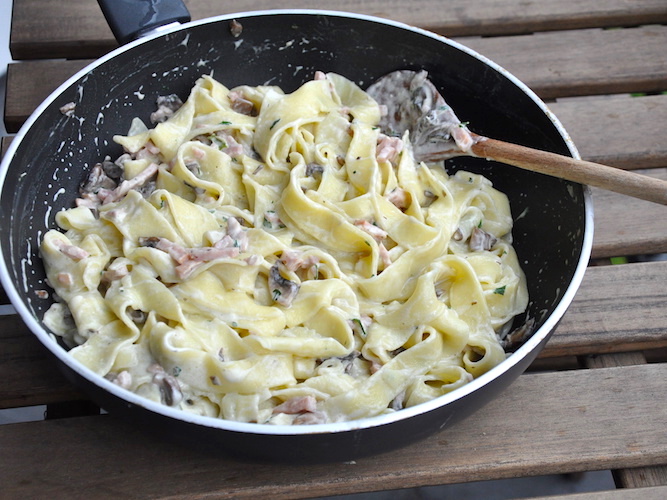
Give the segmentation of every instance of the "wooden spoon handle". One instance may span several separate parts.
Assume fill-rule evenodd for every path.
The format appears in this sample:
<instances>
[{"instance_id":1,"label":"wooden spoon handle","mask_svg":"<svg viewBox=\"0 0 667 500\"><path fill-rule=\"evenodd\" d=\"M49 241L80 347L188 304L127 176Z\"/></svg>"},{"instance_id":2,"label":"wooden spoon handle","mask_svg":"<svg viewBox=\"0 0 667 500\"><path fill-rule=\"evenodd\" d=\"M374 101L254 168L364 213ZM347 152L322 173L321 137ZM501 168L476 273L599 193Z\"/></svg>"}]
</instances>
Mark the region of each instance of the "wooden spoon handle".
<instances>
[{"instance_id":1,"label":"wooden spoon handle","mask_svg":"<svg viewBox=\"0 0 667 500\"><path fill-rule=\"evenodd\" d=\"M616 168L530 148L480 136L474 136L476 141L470 151L476 156L490 159L525 169L608 190L633 197L661 204L667 205L667 182L662 180Z\"/></svg>"}]
</instances>

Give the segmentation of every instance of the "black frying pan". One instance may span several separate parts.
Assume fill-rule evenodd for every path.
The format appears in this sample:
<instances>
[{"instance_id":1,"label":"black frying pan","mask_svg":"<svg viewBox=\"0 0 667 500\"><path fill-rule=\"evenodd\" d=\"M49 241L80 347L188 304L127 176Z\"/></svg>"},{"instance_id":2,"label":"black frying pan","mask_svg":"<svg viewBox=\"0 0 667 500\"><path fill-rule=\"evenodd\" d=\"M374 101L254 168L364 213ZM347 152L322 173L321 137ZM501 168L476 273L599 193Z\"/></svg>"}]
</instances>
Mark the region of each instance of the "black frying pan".
<instances>
[{"instance_id":1,"label":"black frying pan","mask_svg":"<svg viewBox=\"0 0 667 500\"><path fill-rule=\"evenodd\" d=\"M147 122L158 95L176 93L185 99L198 76L209 73L227 86L275 84L290 92L311 78L316 70L338 72L365 87L380 76L397 69L425 69L459 116L480 134L562 154L578 156L563 128L533 93L501 68L466 48L432 33L385 20L352 14L317 11L272 11L225 16L169 28L132 42L103 57L63 84L35 111L14 140L0 170L1 272L3 286L23 320L54 355L67 377L106 410L188 443L253 458L287 461L340 461L389 450L425 438L476 410L500 393L533 361L563 315L581 281L590 254L592 237L592 210L588 190L577 184L475 158L448 159L447 170L468 169L488 176L496 187L508 194L515 219L514 241L529 284L530 302L527 313L516 319L517 324L532 323L532 336L502 364L466 386L436 400L389 415L347 423L287 427L247 424L193 416L141 399L76 364L50 336L40 320L51 301L40 297L39 291L48 289L37 249L46 229L55 227L55 212L73 206L79 185L92 165L106 155L117 157L122 151L110 140L114 134L126 132L133 117L138 116ZM167 22L183 20L188 14L177 7L176 14L167 14ZM64 116L59 107L71 102L76 104L73 116ZM233 17L242 24L242 33L236 37L229 26ZM148 6L162 7L163 2L148 1L144 15L134 17L151 18ZM135 35L114 30L123 42Z\"/></svg>"}]
</instances>

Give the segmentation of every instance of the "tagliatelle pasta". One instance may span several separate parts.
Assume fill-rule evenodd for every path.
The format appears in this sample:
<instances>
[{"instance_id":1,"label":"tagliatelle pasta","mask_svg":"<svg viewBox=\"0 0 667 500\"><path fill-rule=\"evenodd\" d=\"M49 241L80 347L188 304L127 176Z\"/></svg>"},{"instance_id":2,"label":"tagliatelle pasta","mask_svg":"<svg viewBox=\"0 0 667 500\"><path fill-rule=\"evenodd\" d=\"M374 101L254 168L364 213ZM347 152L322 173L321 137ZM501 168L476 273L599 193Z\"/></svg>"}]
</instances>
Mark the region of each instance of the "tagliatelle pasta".
<instances>
[{"instance_id":1,"label":"tagliatelle pasta","mask_svg":"<svg viewBox=\"0 0 667 500\"><path fill-rule=\"evenodd\" d=\"M350 81L336 74L319 75L290 94L269 86L227 88L209 76L200 77L184 104L173 96L163 99L153 129L136 120L129 135L114 138L127 152L117 160L100 162L86 181L76 207L57 213L58 229L45 234L41 247L48 278L59 299L45 315L45 323L71 347L70 354L91 370L140 395L189 412L238 421L277 424L314 424L371 417L428 401L460 387L505 360L503 340L512 319L528 305L525 280L511 242L512 219L508 199L481 176L463 171L450 176L440 167L414 162L408 135L390 138L377 128L382 110L372 98Z\"/></svg>"}]
</instances>

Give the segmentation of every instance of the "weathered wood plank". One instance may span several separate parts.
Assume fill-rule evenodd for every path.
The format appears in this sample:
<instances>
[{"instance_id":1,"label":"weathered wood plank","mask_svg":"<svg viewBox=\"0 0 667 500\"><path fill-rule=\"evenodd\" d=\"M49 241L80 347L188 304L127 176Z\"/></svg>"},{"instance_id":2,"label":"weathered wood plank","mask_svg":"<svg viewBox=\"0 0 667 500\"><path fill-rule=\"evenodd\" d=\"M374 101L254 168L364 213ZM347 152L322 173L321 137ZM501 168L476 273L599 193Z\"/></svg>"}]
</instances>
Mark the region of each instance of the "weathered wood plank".
<instances>
[{"instance_id":1,"label":"weathered wood plank","mask_svg":"<svg viewBox=\"0 0 667 500\"><path fill-rule=\"evenodd\" d=\"M582 284L571 306L540 356L544 358L656 349L667 346L667 308L663 307L667 299L667 262L658 262L589 268ZM31 334L17 316L0 316L0 338L3 348L0 352L0 379L5 381L0 391L0 408L44 404L57 401L66 401L81 397L56 369L46 350Z\"/></svg>"},{"instance_id":2,"label":"weathered wood plank","mask_svg":"<svg viewBox=\"0 0 667 500\"><path fill-rule=\"evenodd\" d=\"M2 346L0 357L0 378L3 382L0 386L0 409L28 406L80 399L84 397L65 379L46 349L29 331L18 315L0 316L0 342Z\"/></svg>"},{"instance_id":3,"label":"weathered wood plank","mask_svg":"<svg viewBox=\"0 0 667 500\"><path fill-rule=\"evenodd\" d=\"M78 71L87 65L91 61L83 60L60 61L56 60L41 60L9 64L7 70L7 83L4 118L6 130L11 133L18 131L21 126L39 105L44 100L59 86ZM35 75L40 75L40 78L35 78Z\"/></svg>"},{"instance_id":4,"label":"weathered wood plank","mask_svg":"<svg viewBox=\"0 0 667 500\"><path fill-rule=\"evenodd\" d=\"M592 258L663 253L667 251L667 207L646 201L628 197L593 187L595 237ZM638 173L655 177L667 181L667 168L647 170L639 170Z\"/></svg>"},{"instance_id":5,"label":"weathered wood plank","mask_svg":"<svg viewBox=\"0 0 667 500\"><path fill-rule=\"evenodd\" d=\"M12 136L4 136L6 137L2 137L2 139L0 143L0 158L3 158L6 151L13 138Z\"/></svg>"},{"instance_id":6,"label":"weathered wood plank","mask_svg":"<svg viewBox=\"0 0 667 500\"><path fill-rule=\"evenodd\" d=\"M667 67L664 63L664 48L667 44L667 26L660 25L618 30L601 30L597 29L541 33L528 36L514 36L491 38L465 38L460 41L500 64L523 81L545 99L567 96L661 91L667 88Z\"/></svg>"},{"instance_id":7,"label":"weathered wood plank","mask_svg":"<svg viewBox=\"0 0 667 500\"><path fill-rule=\"evenodd\" d=\"M667 310L664 306L667 300L667 262L652 262L588 268L583 281L571 305L542 353L544 357L622 352L656 348L667 344Z\"/></svg>"},{"instance_id":8,"label":"weathered wood plank","mask_svg":"<svg viewBox=\"0 0 667 500\"><path fill-rule=\"evenodd\" d=\"M539 31L600 27L633 26L667 21L667 8L662 0L637 0L633 2L622 0L562 0L558 2L530 2L518 3L514 0L450 0L445 9L438 0L403 2L396 0L333 0L324 4L311 0L290 1L290 8L315 8L355 12L387 18L422 27L449 36L492 35L527 33ZM96 2L92 0L68 0L68 9L63 9L61 0L23 0L14 4L11 44L14 59L25 59L70 57L81 58L98 57L117 45ZM253 10L273 9L277 4L269 0L238 0L234 2L221 2L217 0L185 0L194 20L218 15Z\"/></svg>"},{"instance_id":9,"label":"weathered wood plank","mask_svg":"<svg viewBox=\"0 0 667 500\"><path fill-rule=\"evenodd\" d=\"M5 451L0 457L0 477L4 494L14 498L38 497L47 483L51 496L151 498L175 497L202 498L209 495L218 498L295 498L533 475L649 465L667 462L667 434L654 431L667 425L667 407L653 403L667 398L667 365L646 365L618 368L524 375L500 396L472 416L424 441L397 451L349 463L295 467L273 464L254 465L209 455L171 444L163 437L156 437L110 416L86 417L0 426L0 439ZM160 481L146 481L146 477L159 477Z\"/></svg>"},{"instance_id":10,"label":"weathered wood plank","mask_svg":"<svg viewBox=\"0 0 667 500\"><path fill-rule=\"evenodd\" d=\"M667 485L667 465L661 465L657 466L650 466L634 469L622 469L614 472L615 481L625 488L641 488L649 486L658 486Z\"/></svg>"},{"instance_id":11,"label":"weathered wood plank","mask_svg":"<svg viewBox=\"0 0 667 500\"><path fill-rule=\"evenodd\" d=\"M667 167L667 143L664 139L667 135L667 94L635 97L626 95L580 98L572 98L550 103L549 106L570 134L582 157L590 161L631 170L639 168Z\"/></svg>"},{"instance_id":12,"label":"weathered wood plank","mask_svg":"<svg viewBox=\"0 0 667 500\"><path fill-rule=\"evenodd\" d=\"M633 489L620 489L609 491L598 491L574 494L558 495L551 495L547 497L539 497L540 499L547 500L664 500L667 496L667 486L659 486L655 487L645 487ZM538 500L537 496L526 500Z\"/></svg>"},{"instance_id":13,"label":"weathered wood plank","mask_svg":"<svg viewBox=\"0 0 667 500\"><path fill-rule=\"evenodd\" d=\"M662 139L667 133L667 94L641 97L615 96L611 98L580 98L551 103L550 107L572 136L583 157L589 160L629 169L667 166L667 146ZM15 132L39 104L59 85L87 64L89 60L61 61L46 60L42 61L26 61L9 65L7 79L7 99L5 113L5 122L8 130ZM41 74L43 78L35 79L34 74ZM528 84L534 87L534 82L527 80Z\"/></svg>"},{"instance_id":14,"label":"weathered wood plank","mask_svg":"<svg viewBox=\"0 0 667 500\"><path fill-rule=\"evenodd\" d=\"M617 487L625 489L628 488L640 488L654 486L667 485L667 465L654 466L649 467L622 469L613 470L612 473ZM626 353L606 354L586 357L586 366L590 368L604 368L625 366L641 364L646 364L646 357L641 353L631 352L633 353Z\"/></svg>"}]
</instances>

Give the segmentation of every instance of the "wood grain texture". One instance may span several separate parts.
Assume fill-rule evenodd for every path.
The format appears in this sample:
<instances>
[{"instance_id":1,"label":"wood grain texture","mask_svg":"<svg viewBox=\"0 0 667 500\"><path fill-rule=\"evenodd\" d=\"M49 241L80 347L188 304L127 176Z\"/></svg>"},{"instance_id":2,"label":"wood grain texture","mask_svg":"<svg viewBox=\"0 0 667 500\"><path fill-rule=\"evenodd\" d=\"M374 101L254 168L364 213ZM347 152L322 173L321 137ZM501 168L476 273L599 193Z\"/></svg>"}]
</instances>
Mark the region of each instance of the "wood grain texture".
<instances>
[{"instance_id":1,"label":"wood grain texture","mask_svg":"<svg viewBox=\"0 0 667 500\"><path fill-rule=\"evenodd\" d=\"M0 378L3 382L0 386L0 409L27 406L80 399L83 397L65 378L44 346L31 334L18 315L0 316L0 336L2 348L0 355Z\"/></svg>"},{"instance_id":2,"label":"wood grain texture","mask_svg":"<svg viewBox=\"0 0 667 500\"><path fill-rule=\"evenodd\" d=\"M631 29L605 30L597 29L540 33L528 36L513 36L493 38L469 38L459 39L462 43L492 59L523 81L544 99L568 96L583 96L587 95L661 91L667 88L667 66L664 62L664 48L667 44L667 25L651 25Z\"/></svg>"},{"instance_id":3,"label":"wood grain texture","mask_svg":"<svg viewBox=\"0 0 667 500\"><path fill-rule=\"evenodd\" d=\"M9 64L7 70L7 85L4 117L6 130L10 133L17 132L33 111L55 90L64 82L90 62L85 60L71 60L67 61L49 60L34 61ZM40 75L40 78L35 78L35 75Z\"/></svg>"},{"instance_id":4,"label":"wood grain texture","mask_svg":"<svg viewBox=\"0 0 667 500\"><path fill-rule=\"evenodd\" d=\"M498 38L467 38L460 41L492 59L519 78L544 99L568 96L630 92L649 92L667 89L667 67L664 63L664 48L667 44L667 26L646 26L640 28L617 30L582 30ZM8 131L15 132L28 115L60 84L92 60L84 59L64 61L50 60L24 62L10 65L8 73L5 121ZM653 105L663 108L661 103Z\"/></svg>"},{"instance_id":5,"label":"wood grain texture","mask_svg":"<svg viewBox=\"0 0 667 500\"><path fill-rule=\"evenodd\" d=\"M622 169L530 148L494 139L473 135L473 143L470 150L473 155L531 171L549 175L628 196L657 203L663 205L667 205L667 181Z\"/></svg>"},{"instance_id":6,"label":"wood grain texture","mask_svg":"<svg viewBox=\"0 0 667 500\"><path fill-rule=\"evenodd\" d=\"M667 251L667 223L667 209L663 206L595 188L593 188L595 234L592 258L601 258L617 256L628 256L646 254L654 254ZM667 168L646 170L639 170L640 173L662 179L667 181Z\"/></svg>"},{"instance_id":7,"label":"wood grain texture","mask_svg":"<svg viewBox=\"0 0 667 500\"><path fill-rule=\"evenodd\" d=\"M513 385L475 414L426 440L397 451L349 463L292 467L272 464L255 465L204 454L169 443L167 439L143 432L134 426L109 416L73 418L0 427L0 437L4 450L0 457L0 481L3 485L3 493L13 498L38 497L47 483L52 496L136 498L202 498L209 495L218 498L299 498L364 491L587 470L602 470L612 467L638 467L667 461L667 433L655 433L653 429L667 426L667 408L652 403L667 398L667 365L647 365L583 371L523 375ZM159 477L160 481L146 481L150 477Z\"/></svg>"},{"instance_id":8,"label":"wood grain texture","mask_svg":"<svg viewBox=\"0 0 667 500\"><path fill-rule=\"evenodd\" d=\"M640 168L663 167L667 166L667 123L667 94L636 97L625 95L619 95L595 97L583 97L564 99L549 103L549 107L560 121L571 136L581 156L587 160L630 170Z\"/></svg>"},{"instance_id":9,"label":"wood grain texture","mask_svg":"<svg viewBox=\"0 0 667 500\"><path fill-rule=\"evenodd\" d=\"M596 354L611 352L635 351L658 348L667 344L667 308L663 307L667 300L667 262L653 262L611 266L589 267L574 300L542 353L544 357L571 355Z\"/></svg>"},{"instance_id":10,"label":"wood grain texture","mask_svg":"<svg viewBox=\"0 0 667 500\"><path fill-rule=\"evenodd\" d=\"M547 496L548 500L664 500L667 496L667 486L659 486L655 487L644 487L632 490L622 489L590 492L562 495L553 495Z\"/></svg>"},{"instance_id":11,"label":"wood grain texture","mask_svg":"<svg viewBox=\"0 0 667 500\"><path fill-rule=\"evenodd\" d=\"M312 0L296 0L289 3L290 8L324 9L354 12L386 18L422 27L447 36L519 34L541 31L613 26L633 26L667 21L667 8L662 0L638 0L631 2L623 0L562 0L558 2L517 2L513 0L449 0L445 9L439 0L432 0L415 3L390 0L361 1L357 0L331 0L325 4ZM95 0L68 0L67 8L58 0L22 0L15 3L13 13L13 30L10 44L13 57L17 59L72 57L83 58L98 57L112 49L117 45ZM277 8L274 1L237 0L233 2L216 0L185 0L194 20L218 15L255 10L267 10Z\"/></svg>"},{"instance_id":12,"label":"wood grain texture","mask_svg":"<svg viewBox=\"0 0 667 500\"><path fill-rule=\"evenodd\" d=\"M629 468L613 470L612 473L617 487L625 489L630 488L641 488L655 486L667 485L667 466L652 466L637 468ZM607 354L591 356L586 356L586 366L590 368L602 368L617 367L644 364L646 363L646 358L642 353L632 352L623 353Z\"/></svg>"}]
</instances>

